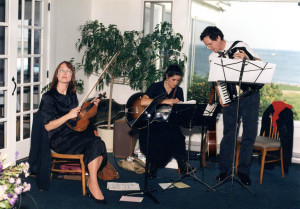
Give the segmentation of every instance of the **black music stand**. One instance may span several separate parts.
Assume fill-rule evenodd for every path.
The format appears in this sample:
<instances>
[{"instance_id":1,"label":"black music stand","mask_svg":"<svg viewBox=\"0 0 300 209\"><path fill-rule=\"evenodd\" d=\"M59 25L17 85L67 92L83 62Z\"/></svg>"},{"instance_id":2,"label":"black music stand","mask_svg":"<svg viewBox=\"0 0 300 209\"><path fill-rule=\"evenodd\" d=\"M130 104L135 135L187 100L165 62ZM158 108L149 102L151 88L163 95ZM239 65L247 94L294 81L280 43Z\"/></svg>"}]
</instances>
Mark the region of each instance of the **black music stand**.
<instances>
[{"instance_id":1,"label":"black music stand","mask_svg":"<svg viewBox=\"0 0 300 209\"><path fill-rule=\"evenodd\" d=\"M132 195L136 194L150 197L155 203L159 203L159 201L150 193L155 191L157 190L148 190L148 171L149 163L148 159L149 153L149 143L150 129L150 125L154 117L156 108L158 104L160 104L161 101L166 98L166 94L164 93L154 98L153 100L137 119L128 123L132 128L139 128L147 126L146 152L145 154L146 160L145 171L144 186L143 190L131 191L124 194L125 195Z\"/></svg>"},{"instance_id":2,"label":"black music stand","mask_svg":"<svg viewBox=\"0 0 300 209\"><path fill-rule=\"evenodd\" d=\"M174 104L171 113L169 117L169 121L170 125L179 126L186 127L184 128L189 128L189 132L188 153L188 157L186 165L184 170L181 176L178 180L174 182L167 188L165 190L171 187L175 183L188 176L191 176L195 180L201 183L207 187L213 190L215 190L207 184L201 180L195 175L195 171L190 164L190 158L191 136L191 130L193 126L202 126L201 148L200 157L200 167L202 167L202 151L204 135L204 128L215 122L220 107L216 105L214 110L210 113L205 112L207 109L207 104Z\"/></svg>"},{"instance_id":3,"label":"black music stand","mask_svg":"<svg viewBox=\"0 0 300 209\"><path fill-rule=\"evenodd\" d=\"M239 124L240 124L238 120L239 112L240 100L241 90L241 86L244 69L244 68L246 64L246 57L244 57L242 63L239 80L239 90L237 102L236 124L235 129L235 139L233 153L232 165L232 169L231 174L230 174L223 180L219 182L219 183L212 187L214 189L223 184L227 182L231 177L231 193L229 194L232 194L232 190L234 181L235 180L244 188L250 193L254 196L256 195L248 188L243 184L239 178L235 173L235 165L236 151L237 137L238 139Z\"/></svg>"}]
</instances>

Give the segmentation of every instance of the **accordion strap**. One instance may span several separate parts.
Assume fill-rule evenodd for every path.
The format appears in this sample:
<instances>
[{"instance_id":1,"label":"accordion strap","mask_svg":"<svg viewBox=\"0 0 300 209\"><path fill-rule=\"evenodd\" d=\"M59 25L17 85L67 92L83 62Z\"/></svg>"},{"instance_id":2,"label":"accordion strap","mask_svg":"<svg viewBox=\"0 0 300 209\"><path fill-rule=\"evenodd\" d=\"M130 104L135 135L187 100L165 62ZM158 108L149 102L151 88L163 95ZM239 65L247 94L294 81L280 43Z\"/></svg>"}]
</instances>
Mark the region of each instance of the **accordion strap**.
<instances>
[{"instance_id":1,"label":"accordion strap","mask_svg":"<svg viewBox=\"0 0 300 209\"><path fill-rule=\"evenodd\" d=\"M234 47L235 46L239 43L243 41L235 41L225 53L226 54L228 55L229 53Z\"/></svg>"}]
</instances>

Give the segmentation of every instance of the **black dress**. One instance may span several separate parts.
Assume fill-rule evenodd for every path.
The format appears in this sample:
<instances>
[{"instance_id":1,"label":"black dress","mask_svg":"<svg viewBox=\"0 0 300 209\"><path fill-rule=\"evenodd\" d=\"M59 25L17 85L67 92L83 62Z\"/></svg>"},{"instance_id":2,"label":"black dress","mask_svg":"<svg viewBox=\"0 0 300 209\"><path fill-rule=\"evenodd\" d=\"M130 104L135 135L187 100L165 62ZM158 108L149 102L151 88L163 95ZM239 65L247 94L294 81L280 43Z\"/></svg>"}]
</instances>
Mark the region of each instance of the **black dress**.
<instances>
[{"instance_id":1,"label":"black dress","mask_svg":"<svg viewBox=\"0 0 300 209\"><path fill-rule=\"evenodd\" d=\"M65 154L84 154L84 162L86 166L93 160L98 157L103 155L103 161L101 165L101 168L105 166L107 162L107 155L105 143L101 139L101 138L94 135L93 129L89 126L84 132L78 132L71 129L65 124L55 129L48 132L48 135L50 143L50 148L58 153ZM66 95L60 94L56 89L52 89L44 94L43 94L41 102L39 108L43 117L43 121L44 125L48 124L51 121L59 118L63 116L68 113L72 109L78 106L78 101L76 93L72 93L68 92Z\"/></svg>"},{"instance_id":2,"label":"black dress","mask_svg":"<svg viewBox=\"0 0 300 209\"><path fill-rule=\"evenodd\" d=\"M157 123L153 122L150 126L149 145L149 153L148 157L149 163L161 168L166 166L173 156L177 160L179 167L183 166L186 161L185 141L185 137L182 133L179 127L175 127L171 126L166 122L161 122ZM146 92L145 95L152 99L161 94L166 93L164 86L164 81L152 84ZM147 128L139 129L139 138L141 150L144 154L146 153L147 133ZM175 98L177 98L181 101L184 101L182 88L177 87L175 94L174 93L175 89L172 90L167 96L167 98L173 98L173 93Z\"/></svg>"}]
</instances>

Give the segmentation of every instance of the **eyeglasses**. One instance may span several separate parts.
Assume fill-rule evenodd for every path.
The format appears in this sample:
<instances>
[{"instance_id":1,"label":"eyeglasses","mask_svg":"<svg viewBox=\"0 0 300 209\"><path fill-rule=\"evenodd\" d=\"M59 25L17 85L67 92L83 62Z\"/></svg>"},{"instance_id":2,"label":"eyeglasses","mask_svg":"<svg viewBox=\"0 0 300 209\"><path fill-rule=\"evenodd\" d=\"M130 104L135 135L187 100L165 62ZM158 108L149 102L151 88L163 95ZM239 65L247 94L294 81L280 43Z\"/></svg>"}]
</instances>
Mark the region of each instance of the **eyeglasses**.
<instances>
[{"instance_id":1,"label":"eyeglasses","mask_svg":"<svg viewBox=\"0 0 300 209\"><path fill-rule=\"evenodd\" d=\"M58 73L64 74L64 73L68 74L72 74L72 71L69 69L64 70L66 69L60 69L59 68Z\"/></svg>"}]
</instances>

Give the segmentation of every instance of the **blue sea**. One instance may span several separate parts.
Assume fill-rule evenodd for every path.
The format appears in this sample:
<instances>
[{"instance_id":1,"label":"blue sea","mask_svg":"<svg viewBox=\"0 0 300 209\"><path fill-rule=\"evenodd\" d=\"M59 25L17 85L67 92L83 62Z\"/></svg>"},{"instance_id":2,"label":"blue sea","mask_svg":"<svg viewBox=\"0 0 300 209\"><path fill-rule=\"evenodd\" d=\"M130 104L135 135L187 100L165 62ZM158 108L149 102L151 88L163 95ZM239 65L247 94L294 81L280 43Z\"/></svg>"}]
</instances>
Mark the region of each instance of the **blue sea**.
<instances>
[{"instance_id":1,"label":"blue sea","mask_svg":"<svg viewBox=\"0 0 300 209\"><path fill-rule=\"evenodd\" d=\"M275 72L273 76L272 83L281 83L293 85L300 85L300 51L275 50L269 49L252 49L256 52L263 62L267 62L271 63L276 64ZM194 73L204 76L209 72L209 66L208 57L211 51L207 49L204 45L197 45L195 50L195 54L196 60Z\"/></svg>"}]
</instances>

